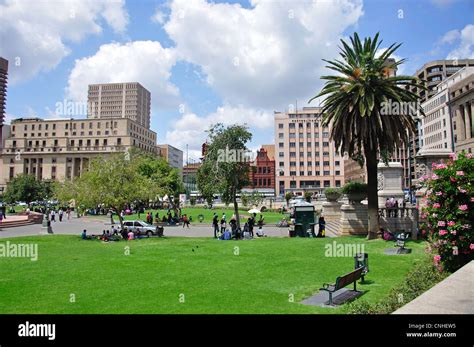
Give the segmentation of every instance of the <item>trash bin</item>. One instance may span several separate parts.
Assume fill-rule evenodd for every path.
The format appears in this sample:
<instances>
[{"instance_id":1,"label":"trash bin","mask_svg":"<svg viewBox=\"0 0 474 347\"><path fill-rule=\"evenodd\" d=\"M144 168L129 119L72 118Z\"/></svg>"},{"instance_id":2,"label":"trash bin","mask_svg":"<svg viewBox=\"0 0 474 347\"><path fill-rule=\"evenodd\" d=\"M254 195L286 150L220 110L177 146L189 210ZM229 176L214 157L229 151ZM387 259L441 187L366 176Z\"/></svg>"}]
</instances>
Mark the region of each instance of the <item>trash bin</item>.
<instances>
[{"instance_id":1,"label":"trash bin","mask_svg":"<svg viewBox=\"0 0 474 347\"><path fill-rule=\"evenodd\" d=\"M364 277L369 271L368 253L356 253L355 257L354 255L355 265L355 269L362 267L364 268L362 272L362 282L364 282Z\"/></svg>"}]
</instances>

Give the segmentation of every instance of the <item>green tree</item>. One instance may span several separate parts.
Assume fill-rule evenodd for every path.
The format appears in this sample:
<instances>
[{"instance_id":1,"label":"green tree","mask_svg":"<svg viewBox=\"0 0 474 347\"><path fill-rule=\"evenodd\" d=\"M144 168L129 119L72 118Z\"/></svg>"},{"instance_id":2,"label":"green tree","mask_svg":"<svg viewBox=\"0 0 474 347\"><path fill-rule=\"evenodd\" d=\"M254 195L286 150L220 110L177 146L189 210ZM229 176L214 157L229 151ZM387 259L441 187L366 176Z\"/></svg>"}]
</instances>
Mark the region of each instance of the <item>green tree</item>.
<instances>
[{"instance_id":1,"label":"green tree","mask_svg":"<svg viewBox=\"0 0 474 347\"><path fill-rule=\"evenodd\" d=\"M378 212L377 171L378 155L386 158L386 153L392 153L403 145L408 143L408 134L416 130L414 116L417 111L423 112L419 105L418 96L410 91L405 87L425 88L412 76L391 76L389 72L394 70L406 60L389 60L394 52L399 48L400 44L393 44L377 57L377 52L381 43L378 32L373 38L365 38L363 43L356 32L351 39L351 46L343 40L340 55L342 60L326 61L329 65L326 67L333 70L338 74L320 77L327 81L321 92L309 101L319 97L325 97L322 110L323 114L323 124L331 126L331 138L335 143L336 149L353 157L360 157L360 153L364 155L368 181L368 212L369 222L368 239L375 238L379 229ZM412 107L408 110L413 112L406 112L406 105ZM391 105L395 107L386 107Z\"/></svg>"},{"instance_id":2,"label":"green tree","mask_svg":"<svg viewBox=\"0 0 474 347\"><path fill-rule=\"evenodd\" d=\"M185 192L184 184L183 184L181 176L178 169L171 167L167 161L162 158L158 158L147 154L138 154L140 157L138 168L139 173L148 178L150 178L161 192L162 196L166 195L169 197L169 201L173 209L176 213L179 206L179 194Z\"/></svg>"},{"instance_id":3,"label":"green tree","mask_svg":"<svg viewBox=\"0 0 474 347\"><path fill-rule=\"evenodd\" d=\"M288 192L285 194L285 198L287 205L288 208L289 206L289 202L293 197L294 196L292 192Z\"/></svg>"},{"instance_id":4,"label":"green tree","mask_svg":"<svg viewBox=\"0 0 474 347\"><path fill-rule=\"evenodd\" d=\"M91 161L89 169L80 176L71 182L66 182L58 187L55 192L58 200L65 202L75 201L76 206L83 206L87 208L92 208L101 204L117 213L120 223L123 229L123 219L120 212L126 208L132 201L147 201L155 199L158 195L163 193L159 186L149 177L147 177L140 172L139 168L143 161L143 157L136 155L129 157L122 154L117 154L107 157L98 157Z\"/></svg>"},{"instance_id":5,"label":"green tree","mask_svg":"<svg viewBox=\"0 0 474 347\"><path fill-rule=\"evenodd\" d=\"M248 150L245 144L253 138L246 126L238 125L233 125L226 127L220 123L212 126L208 131L210 143L207 145L206 156L197 174L197 180L198 186L202 194L208 196L216 194L220 194L225 203L233 203L235 213L238 227L240 227L240 218L238 209L237 194L243 187L249 184L248 178L249 166L249 161L245 156Z\"/></svg>"},{"instance_id":6,"label":"green tree","mask_svg":"<svg viewBox=\"0 0 474 347\"><path fill-rule=\"evenodd\" d=\"M9 181L5 192L3 198L5 202L10 203L14 203L18 201L22 201L29 204L33 201L42 200L46 200L50 198L52 194L51 187L51 183L46 181L40 181L36 179L34 175L24 174L19 174Z\"/></svg>"},{"instance_id":7,"label":"green tree","mask_svg":"<svg viewBox=\"0 0 474 347\"><path fill-rule=\"evenodd\" d=\"M312 197L312 193L308 192L305 192L304 195L304 200L309 203L311 202Z\"/></svg>"}]
</instances>

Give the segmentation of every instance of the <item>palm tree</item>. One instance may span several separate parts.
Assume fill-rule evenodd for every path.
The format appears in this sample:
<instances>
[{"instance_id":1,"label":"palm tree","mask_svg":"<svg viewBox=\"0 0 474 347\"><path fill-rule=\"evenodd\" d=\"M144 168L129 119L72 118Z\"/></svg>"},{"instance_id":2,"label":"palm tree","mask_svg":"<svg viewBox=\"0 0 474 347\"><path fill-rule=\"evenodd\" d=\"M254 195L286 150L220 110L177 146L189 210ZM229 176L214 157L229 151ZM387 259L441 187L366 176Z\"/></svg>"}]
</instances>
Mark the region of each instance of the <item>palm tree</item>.
<instances>
[{"instance_id":1,"label":"palm tree","mask_svg":"<svg viewBox=\"0 0 474 347\"><path fill-rule=\"evenodd\" d=\"M338 72L334 75L320 77L326 81L321 93L309 100L325 96L322 109L323 117L322 124L331 126L331 140L334 140L336 148L343 153L348 153L351 158L364 156L367 170L368 190L368 212L369 222L368 239L375 238L379 229L378 215L377 171L378 154L387 162L390 154L408 142L408 133L416 131L415 113L420 110L417 95L410 91L406 87L424 88L413 76L396 76L390 73L403 63L405 59L397 61L390 56L401 46L394 43L377 57L378 50L381 43L378 32L373 38L365 38L363 44L356 33L350 38L351 46L343 40L340 55L343 59L331 61L325 60L329 65L325 67ZM401 106L407 106L414 107L407 112ZM387 105L395 106L391 111Z\"/></svg>"}]
</instances>

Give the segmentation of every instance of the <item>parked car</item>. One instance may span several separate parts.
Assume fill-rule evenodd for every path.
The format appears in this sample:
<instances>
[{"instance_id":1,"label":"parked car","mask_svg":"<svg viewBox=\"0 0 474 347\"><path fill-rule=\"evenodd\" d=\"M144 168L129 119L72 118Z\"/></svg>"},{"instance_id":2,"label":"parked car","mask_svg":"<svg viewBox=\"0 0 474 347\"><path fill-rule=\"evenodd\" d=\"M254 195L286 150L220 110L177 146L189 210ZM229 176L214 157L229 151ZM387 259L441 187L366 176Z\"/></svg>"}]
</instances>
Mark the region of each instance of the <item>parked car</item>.
<instances>
[{"instance_id":1,"label":"parked car","mask_svg":"<svg viewBox=\"0 0 474 347\"><path fill-rule=\"evenodd\" d=\"M138 235L145 235L150 236L155 235L159 235L158 228L158 227L139 220L128 220L123 222L124 228L125 230L130 231L137 233L137 231L139 231ZM118 228L120 232L121 227L119 225Z\"/></svg>"}]
</instances>

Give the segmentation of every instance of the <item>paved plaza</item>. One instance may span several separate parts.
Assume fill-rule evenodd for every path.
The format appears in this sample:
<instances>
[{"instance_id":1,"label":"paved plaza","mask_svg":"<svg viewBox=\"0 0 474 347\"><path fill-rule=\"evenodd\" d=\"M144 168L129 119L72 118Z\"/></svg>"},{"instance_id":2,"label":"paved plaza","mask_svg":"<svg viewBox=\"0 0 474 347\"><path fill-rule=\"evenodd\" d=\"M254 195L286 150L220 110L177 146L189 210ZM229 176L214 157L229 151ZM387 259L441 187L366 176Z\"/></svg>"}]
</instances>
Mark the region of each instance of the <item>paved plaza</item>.
<instances>
[{"instance_id":1,"label":"paved plaza","mask_svg":"<svg viewBox=\"0 0 474 347\"><path fill-rule=\"evenodd\" d=\"M105 217L88 216L79 218L73 217L69 220L64 220L61 222L51 222L53 233L57 234L76 235L80 236L82 230L86 229L89 234L101 234L104 229L110 229L110 220ZM195 237L209 237L213 236L213 230L211 226L207 224L192 224L188 229L181 226L164 226L164 236ZM0 238L4 238L39 235L42 230L42 224L36 224L2 229L0 223ZM288 227L278 227L270 224L263 227L265 234L269 237L288 237ZM326 232L326 236L331 237L336 236L330 224L328 223Z\"/></svg>"}]
</instances>

